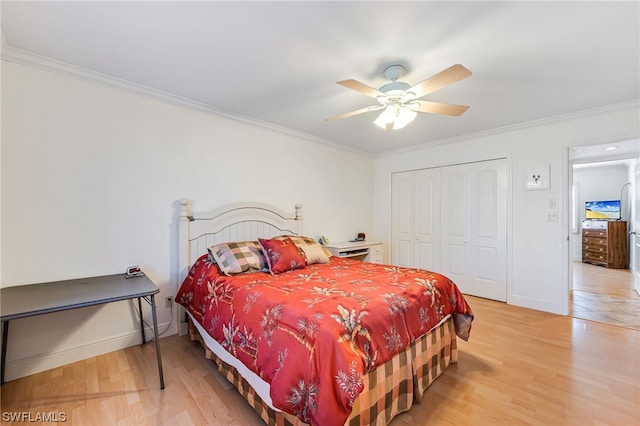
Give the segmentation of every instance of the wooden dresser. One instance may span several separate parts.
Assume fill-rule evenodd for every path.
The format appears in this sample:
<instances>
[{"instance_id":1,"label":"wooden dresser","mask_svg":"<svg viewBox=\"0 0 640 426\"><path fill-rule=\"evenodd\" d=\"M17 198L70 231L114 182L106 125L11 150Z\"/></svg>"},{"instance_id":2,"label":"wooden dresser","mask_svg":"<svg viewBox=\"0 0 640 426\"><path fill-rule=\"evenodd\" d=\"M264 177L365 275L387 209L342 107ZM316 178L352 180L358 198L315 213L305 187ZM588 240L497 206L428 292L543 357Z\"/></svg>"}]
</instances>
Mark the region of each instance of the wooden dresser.
<instances>
[{"instance_id":1,"label":"wooden dresser","mask_svg":"<svg viewBox=\"0 0 640 426\"><path fill-rule=\"evenodd\" d=\"M613 269L628 269L627 256L627 221L602 221L584 220L582 228L582 262L589 263Z\"/></svg>"}]
</instances>

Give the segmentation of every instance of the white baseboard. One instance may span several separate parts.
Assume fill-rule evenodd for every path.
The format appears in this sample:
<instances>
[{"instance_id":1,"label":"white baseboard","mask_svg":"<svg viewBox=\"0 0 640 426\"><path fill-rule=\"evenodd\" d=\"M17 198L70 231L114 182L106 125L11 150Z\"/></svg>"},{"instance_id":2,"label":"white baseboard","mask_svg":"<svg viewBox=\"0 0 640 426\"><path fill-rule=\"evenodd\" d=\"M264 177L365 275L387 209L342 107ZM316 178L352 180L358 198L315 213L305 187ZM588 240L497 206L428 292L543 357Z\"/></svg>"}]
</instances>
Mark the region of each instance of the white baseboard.
<instances>
[{"instance_id":1,"label":"white baseboard","mask_svg":"<svg viewBox=\"0 0 640 426\"><path fill-rule=\"evenodd\" d=\"M564 306L557 303L550 303L549 301L517 296L512 296L508 301L509 304L526 308L547 312L559 315L569 315L568 306Z\"/></svg>"},{"instance_id":2,"label":"white baseboard","mask_svg":"<svg viewBox=\"0 0 640 426\"><path fill-rule=\"evenodd\" d=\"M7 362L5 370L5 381L13 380L30 375L100 355L133 346L140 345L141 341L141 332L138 330L90 344L68 349L58 352L50 352ZM159 333L166 331L160 338L178 333L178 325L176 321L170 323L158 324ZM151 329L145 328L145 334L147 342L154 334Z\"/></svg>"}]
</instances>

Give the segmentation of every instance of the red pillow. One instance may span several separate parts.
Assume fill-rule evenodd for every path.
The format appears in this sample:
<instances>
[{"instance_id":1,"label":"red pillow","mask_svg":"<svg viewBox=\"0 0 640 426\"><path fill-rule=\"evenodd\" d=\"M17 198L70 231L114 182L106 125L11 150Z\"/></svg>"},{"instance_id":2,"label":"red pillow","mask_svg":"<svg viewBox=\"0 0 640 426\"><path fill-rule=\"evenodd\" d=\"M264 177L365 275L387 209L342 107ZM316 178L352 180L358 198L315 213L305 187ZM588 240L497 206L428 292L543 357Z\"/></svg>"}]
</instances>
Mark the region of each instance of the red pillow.
<instances>
[{"instance_id":1,"label":"red pillow","mask_svg":"<svg viewBox=\"0 0 640 426\"><path fill-rule=\"evenodd\" d=\"M276 275L287 271L304 268L306 267L306 262L300 254L298 249L294 242L288 237L283 239L259 239L259 242L263 249L271 274Z\"/></svg>"}]
</instances>

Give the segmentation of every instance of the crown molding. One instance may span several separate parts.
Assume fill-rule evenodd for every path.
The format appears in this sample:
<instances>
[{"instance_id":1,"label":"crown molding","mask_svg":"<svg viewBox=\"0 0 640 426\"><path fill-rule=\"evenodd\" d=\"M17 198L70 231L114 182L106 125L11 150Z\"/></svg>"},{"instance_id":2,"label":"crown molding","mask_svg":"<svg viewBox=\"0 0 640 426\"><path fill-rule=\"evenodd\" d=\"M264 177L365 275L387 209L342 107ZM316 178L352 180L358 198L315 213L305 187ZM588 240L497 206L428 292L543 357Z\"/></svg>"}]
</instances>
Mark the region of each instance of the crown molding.
<instances>
[{"instance_id":1,"label":"crown molding","mask_svg":"<svg viewBox=\"0 0 640 426\"><path fill-rule=\"evenodd\" d=\"M3 33L0 29L1 41L1 52L0 56L2 60L62 75L76 79L113 88L122 89L151 97L169 103L197 110L238 121L250 125L342 150L351 152L368 157L379 158L423 149L448 144L505 133L518 130L537 127L554 123L637 107L640 105L640 100L634 100L622 103L569 113L560 115L453 137L411 146L374 153L368 152L289 128L260 120L167 92L77 66L18 48L9 45Z\"/></svg>"},{"instance_id":2,"label":"crown molding","mask_svg":"<svg viewBox=\"0 0 640 426\"><path fill-rule=\"evenodd\" d=\"M534 128L575 119L585 118L606 113L627 110L640 107L640 100L636 99L630 101L583 110L516 124L501 127L468 134L438 140L382 152L376 154L375 157L380 158L419 150L432 147L471 140L489 136L498 135L514 131ZM630 135L629 138L632 139L636 136Z\"/></svg>"},{"instance_id":3,"label":"crown molding","mask_svg":"<svg viewBox=\"0 0 640 426\"><path fill-rule=\"evenodd\" d=\"M114 88L122 89L155 98L165 102L201 111L241 122L250 125L313 142L345 151L349 151L368 157L373 157L372 153L347 146L322 138L282 126L267 122L200 102L171 93L155 89L150 87L81 67L11 46L7 42L2 32L1 60L46 71L87 82Z\"/></svg>"}]
</instances>

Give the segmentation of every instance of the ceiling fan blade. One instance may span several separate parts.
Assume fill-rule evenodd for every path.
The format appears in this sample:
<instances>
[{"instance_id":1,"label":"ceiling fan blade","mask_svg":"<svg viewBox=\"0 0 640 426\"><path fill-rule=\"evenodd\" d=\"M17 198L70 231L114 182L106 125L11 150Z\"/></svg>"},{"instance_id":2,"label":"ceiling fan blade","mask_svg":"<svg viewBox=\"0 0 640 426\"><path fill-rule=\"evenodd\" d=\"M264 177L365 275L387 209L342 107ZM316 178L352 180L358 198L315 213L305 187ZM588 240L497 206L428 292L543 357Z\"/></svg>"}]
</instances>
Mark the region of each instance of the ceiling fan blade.
<instances>
[{"instance_id":1,"label":"ceiling fan blade","mask_svg":"<svg viewBox=\"0 0 640 426\"><path fill-rule=\"evenodd\" d=\"M367 112L372 111L378 110L386 107L382 105L374 105L376 106L371 106L352 111L344 114L324 119L326 120L324 121L334 121L342 119Z\"/></svg>"},{"instance_id":2,"label":"ceiling fan blade","mask_svg":"<svg viewBox=\"0 0 640 426\"><path fill-rule=\"evenodd\" d=\"M381 96L385 97L386 95L376 89L369 86L365 84L352 79L347 80L343 80L336 83L338 84L366 95L375 98Z\"/></svg>"},{"instance_id":3,"label":"ceiling fan blade","mask_svg":"<svg viewBox=\"0 0 640 426\"><path fill-rule=\"evenodd\" d=\"M415 99L420 98L439 89L468 77L473 74L469 70L460 64L456 64L421 82L408 89L407 92L411 92L415 94Z\"/></svg>"},{"instance_id":4,"label":"ceiling fan blade","mask_svg":"<svg viewBox=\"0 0 640 426\"><path fill-rule=\"evenodd\" d=\"M451 104L421 100L416 100L406 105L412 110L417 111L429 113L451 115L458 116L464 113L470 106Z\"/></svg>"}]
</instances>

